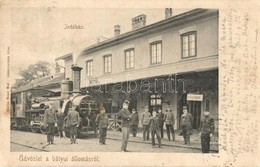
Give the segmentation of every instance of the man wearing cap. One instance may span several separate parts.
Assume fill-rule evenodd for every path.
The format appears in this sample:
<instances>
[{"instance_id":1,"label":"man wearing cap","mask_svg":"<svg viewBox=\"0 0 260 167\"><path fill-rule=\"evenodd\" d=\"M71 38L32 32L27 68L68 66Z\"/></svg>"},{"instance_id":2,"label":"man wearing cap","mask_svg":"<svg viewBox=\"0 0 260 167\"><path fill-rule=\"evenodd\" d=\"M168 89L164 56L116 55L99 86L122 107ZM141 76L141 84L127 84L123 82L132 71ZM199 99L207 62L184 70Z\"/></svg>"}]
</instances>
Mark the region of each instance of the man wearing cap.
<instances>
[{"instance_id":1,"label":"man wearing cap","mask_svg":"<svg viewBox=\"0 0 260 167\"><path fill-rule=\"evenodd\" d=\"M210 149L210 139L213 135L215 127L214 124L214 119L209 116L209 111L205 111L204 114L204 116L201 121L201 132L199 134L201 138L202 153L209 153Z\"/></svg>"},{"instance_id":2,"label":"man wearing cap","mask_svg":"<svg viewBox=\"0 0 260 167\"><path fill-rule=\"evenodd\" d=\"M71 144L77 144L76 141L77 129L79 126L80 122L79 111L79 107L77 106L73 106L69 111L67 117L67 121L70 131L70 138Z\"/></svg>"},{"instance_id":3,"label":"man wearing cap","mask_svg":"<svg viewBox=\"0 0 260 167\"><path fill-rule=\"evenodd\" d=\"M64 137L62 138L66 138L64 128L64 121L65 117L63 112L62 111L60 106L57 111L57 128L59 136L59 138Z\"/></svg>"},{"instance_id":4,"label":"man wearing cap","mask_svg":"<svg viewBox=\"0 0 260 167\"><path fill-rule=\"evenodd\" d=\"M148 106L145 106L144 111L142 114L142 117L141 122L143 126L143 141L148 140L149 140L149 132L150 134L149 129L149 124L148 126L149 122L149 117L150 119L151 115L148 110Z\"/></svg>"},{"instance_id":5,"label":"man wearing cap","mask_svg":"<svg viewBox=\"0 0 260 167\"><path fill-rule=\"evenodd\" d=\"M181 123L182 133L184 140L184 144L188 145L189 147L190 143L190 135L192 128L193 122L193 118L191 114L189 112L188 114L187 106L184 106L183 109L183 113L181 117Z\"/></svg>"},{"instance_id":6,"label":"man wearing cap","mask_svg":"<svg viewBox=\"0 0 260 167\"><path fill-rule=\"evenodd\" d=\"M175 141L174 125L175 121L174 115L171 109L167 108L169 109L166 109L166 113L164 118L166 125L166 130L168 139L170 142L170 132L172 135L172 140Z\"/></svg>"},{"instance_id":7,"label":"man wearing cap","mask_svg":"<svg viewBox=\"0 0 260 167\"><path fill-rule=\"evenodd\" d=\"M158 142L158 145L160 149L161 147L161 139L159 127L158 119L156 111L153 111L152 113L152 117L149 118L149 122L148 125L150 129L151 133L152 142L153 148L155 145L155 134L156 134Z\"/></svg>"},{"instance_id":8,"label":"man wearing cap","mask_svg":"<svg viewBox=\"0 0 260 167\"><path fill-rule=\"evenodd\" d=\"M53 108L53 103L50 103L48 108L45 110L44 117L44 127L46 128L47 134L47 145L52 144L54 144L54 129L57 122L57 119L56 112Z\"/></svg>"},{"instance_id":9,"label":"man wearing cap","mask_svg":"<svg viewBox=\"0 0 260 167\"><path fill-rule=\"evenodd\" d=\"M122 141L121 150L122 152L126 152L127 150L127 146L129 135L129 131L130 131L129 127L130 127L131 114L128 109L129 103L128 99L127 101L126 99L123 104L123 108L119 111L118 115L120 116L122 120L121 125L122 133L123 137L122 135Z\"/></svg>"},{"instance_id":10,"label":"man wearing cap","mask_svg":"<svg viewBox=\"0 0 260 167\"><path fill-rule=\"evenodd\" d=\"M139 118L138 114L135 109L132 109L132 116L131 114L132 118L130 122L130 128L134 138L135 136L136 138L137 130L138 130Z\"/></svg>"},{"instance_id":11,"label":"man wearing cap","mask_svg":"<svg viewBox=\"0 0 260 167\"><path fill-rule=\"evenodd\" d=\"M99 130L99 141L100 145L105 145L106 143L105 144L106 139L108 124L108 117L107 115L104 107L102 107L100 111L101 111L100 114L97 115L96 122L98 124Z\"/></svg>"}]
</instances>

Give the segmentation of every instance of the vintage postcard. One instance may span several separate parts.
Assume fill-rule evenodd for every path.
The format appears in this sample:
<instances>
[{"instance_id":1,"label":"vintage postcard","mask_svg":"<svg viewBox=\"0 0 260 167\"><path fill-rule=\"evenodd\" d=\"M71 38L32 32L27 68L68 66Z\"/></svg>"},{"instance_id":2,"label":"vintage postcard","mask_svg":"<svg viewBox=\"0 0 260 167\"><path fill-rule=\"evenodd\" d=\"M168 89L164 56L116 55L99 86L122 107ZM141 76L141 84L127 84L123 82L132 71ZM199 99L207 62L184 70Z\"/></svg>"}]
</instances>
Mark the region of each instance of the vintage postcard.
<instances>
[{"instance_id":1,"label":"vintage postcard","mask_svg":"<svg viewBox=\"0 0 260 167\"><path fill-rule=\"evenodd\" d=\"M259 114L257 106L259 99L259 61L257 57L259 50L259 17L258 10L260 6L259 1L226 1L220 2L180 1L118 1L62 1L50 1L46 2L36 1L0 1L1 49L1 108L0 121L1 142L0 166L259 166Z\"/></svg>"}]
</instances>

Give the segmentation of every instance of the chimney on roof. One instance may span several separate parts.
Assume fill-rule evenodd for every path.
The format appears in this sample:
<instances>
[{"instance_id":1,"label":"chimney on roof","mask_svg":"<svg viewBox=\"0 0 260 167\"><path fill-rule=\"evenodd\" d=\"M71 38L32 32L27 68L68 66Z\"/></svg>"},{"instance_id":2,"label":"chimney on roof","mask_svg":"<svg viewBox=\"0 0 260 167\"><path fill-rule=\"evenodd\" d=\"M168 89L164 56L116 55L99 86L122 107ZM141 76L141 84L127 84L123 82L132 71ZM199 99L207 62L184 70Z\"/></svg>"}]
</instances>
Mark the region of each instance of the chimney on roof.
<instances>
[{"instance_id":1,"label":"chimney on roof","mask_svg":"<svg viewBox=\"0 0 260 167\"><path fill-rule=\"evenodd\" d=\"M101 37L97 37L97 43L100 43L101 41Z\"/></svg>"},{"instance_id":2,"label":"chimney on roof","mask_svg":"<svg viewBox=\"0 0 260 167\"><path fill-rule=\"evenodd\" d=\"M59 74L60 72L60 68L58 64L58 62L56 62L55 67L55 74Z\"/></svg>"},{"instance_id":3,"label":"chimney on roof","mask_svg":"<svg viewBox=\"0 0 260 167\"><path fill-rule=\"evenodd\" d=\"M114 35L115 37L120 35L120 25L115 25L114 28Z\"/></svg>"},{"instance_id":4,"label":"chimney on roof","mask_svg":"<svg viewBox=\"0 0 260 167\"><path fill-rule=\"evenodd\" d=\"M108 39L108 38L101 36L100 35L97 39L97 43L100 43Z\"/></svg>"},{"instance_id":5,"label":"chimney on roof","mask_svg":"<svg viewBox=\"0 0 260 167\"><path fill-rule=\"evenodd\" d=\"M171 17L172 17L172 8L165 8L165 19L167 19Z\"/></svg>"},{"instance_id":6,"label":"chimney on roof","mask_svg":"<svg viewBox=\"0 0 260 167\"><path fill-rule=\"evenodd\" d=\"M146 24L146 15L142 14L138 16L137 16L132 19L132 30L134 30L145 26Z\"/></svg>"},{"instance_id":7,"label":"chimney on roof","mask_svg":"<svg viewBox=\"0 0 260 167\"><path fill-rule=\"evenodd\" d=\"M82 68L75 64L73 64L71 68L73 72L73 92L75 93L79 93L81 92L80 89L81 73Z\"/></svg>"}]
</instances>

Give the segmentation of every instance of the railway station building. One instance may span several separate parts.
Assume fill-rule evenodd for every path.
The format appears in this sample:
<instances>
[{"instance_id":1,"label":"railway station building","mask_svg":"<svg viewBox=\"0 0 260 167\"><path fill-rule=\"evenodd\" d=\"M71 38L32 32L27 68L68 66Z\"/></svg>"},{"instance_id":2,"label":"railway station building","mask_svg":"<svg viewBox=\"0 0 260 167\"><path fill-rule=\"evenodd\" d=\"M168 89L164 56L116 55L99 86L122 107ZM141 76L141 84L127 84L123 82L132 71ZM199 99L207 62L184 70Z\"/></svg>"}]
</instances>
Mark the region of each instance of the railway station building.
<instances>
[{"instance_id":1,"label":"railway station building","mask_svg":"<svg viewBox=\"0 0 260 167\"><path fill-rule=\"evenodd\" d=\"M211 114L216 120L216 129L218 124L218 69L219 65L218 60L218 24L219 20L218 10L210 9L196 9L177 15L173 15L174 13L171 8L165 8L165 19L152 24L147 24L146 15L142 14L135 17L131 20L132 24L132 31L120 34L120 25L114 25L114 37L97 43L87 47L77 53L71 53L57 58L56 60L64 60L66 71L66 78L73 80L73 73L70 67L73 63L82 68L80 82L80 88L96 98L100 106L104 106L109 113L116 113L121 109L123 101L126 99L130 100L129 110L135 108L140 115L144 110L145 105L149 107L149 111L156 111L160 109L164 112L168 107L172 110L175 116L175 128L180 129L180 119L182 112L182 107L185 105L194 118L193 128L197 130L200 126L200 121L204 110L209 110Z\"/></svg>"}]
</instances>

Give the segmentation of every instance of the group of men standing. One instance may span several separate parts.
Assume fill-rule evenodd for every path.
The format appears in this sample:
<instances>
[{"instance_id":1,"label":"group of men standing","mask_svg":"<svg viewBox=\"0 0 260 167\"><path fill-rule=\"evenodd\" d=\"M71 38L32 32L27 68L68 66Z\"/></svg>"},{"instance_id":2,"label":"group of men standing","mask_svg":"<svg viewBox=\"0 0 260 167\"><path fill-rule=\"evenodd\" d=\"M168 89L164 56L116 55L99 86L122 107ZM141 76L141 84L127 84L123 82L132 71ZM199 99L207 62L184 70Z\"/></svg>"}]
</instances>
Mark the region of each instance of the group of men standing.
<instances>
[{"instance_id":1,"label":"group of men standing","mask_svg":"<svg viewBox=\"0 0 260 167\"><path fill-rule=\"evenodd\" d=\"M143 127L143 141L149 140L149 136L151 132L152 144L155 147L155 134L157 137L159 148L161 148L161 140L164 136L163 127L165 122L167 137L169 141L175 141L175 134L174 130L175 118L173 113L171 109L167 108L164 114L159 108L158 113L156 111L152 111L152 116L147 106L145 106L144 111L141 115L141 123ZM44 125L47 131L47 144L54 144L54 129L56 125L58 129L59 137L63 136L65 139L64 124L64 120L67 119L67 125L70 130L70 140L71 144L76 143L77 130L80 124L79 109L76 107L72 107L65 118L63 114L60 109L57 113L53 108L53 104L51 102L48 107L45 111L44 118ZM128 152L127 147L129 136L130 130L135 138L136 137L139 121L139 116L135 109L132 110L132 114L128 109L129 105L129 100L124 100L123 107L118 114L121 118L122 141L121 150L123 152ZM209 116L209 112L205 110L204 115L201 121L201 134L200 132L202 151L204 153L208 153L210 149L210 139L214 132L214 119ZM187 107L185 105L183 108L183 113L181 116L180 124L185 145L190 145L190 138L193 122L193 117L188 111ZM109 124L107 115L104 108L101 108L100 112L97 116L95 121L97 126L99 127L99 142L101 145L106 144L105 142L107 133L107 129Z\"/></svg>"},{"instance_id":2,"label":"group of men standing","mask_svg":"<svg viewBox=\"0 0 260 167\"><path fill-rule=\"evenodd\" d=\"M149 140L149 136L151 132L152 144L155 147L155 135L157 136L159 148L161 148L161 140L164 136L163 127L165 122L167 137L169 141L175 141L175 131L174 133L175 118L173 113L171 109L167 108L164 115L159 108L158 113L156 111L152 111L152 116L147 106L145 106L144 111L141 115L141 123L143 127L143 141ZM138 129L139 119L138 114L134 108L132 111L132 115L128 109L129 101L125 100L123 104L123 109L119 112L119 116L123 119L121 124L122 128L123 141L122 142L121 151L127 151L127 144L129 137L130 130L135 138ZM201 138L202 153L209 153L210 147L210 139L213 135L215 126L214 125L214 119L209 116L209 111L205 111L203 117L201 121L201 131L199 134ZM188 111L187 106L183 106L183 113L181 116L180 124L181 128L181 133L184 139L184 145L190 145L190 138L191 132L193 125L193 117Z\"/></svg>"}]
</instances>

